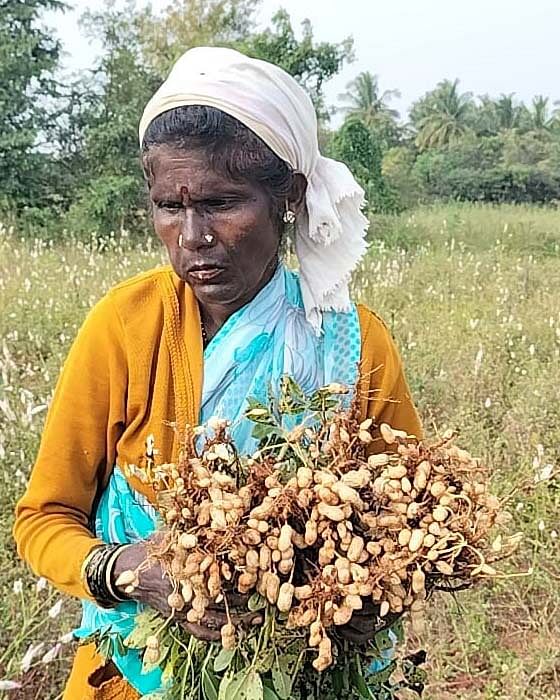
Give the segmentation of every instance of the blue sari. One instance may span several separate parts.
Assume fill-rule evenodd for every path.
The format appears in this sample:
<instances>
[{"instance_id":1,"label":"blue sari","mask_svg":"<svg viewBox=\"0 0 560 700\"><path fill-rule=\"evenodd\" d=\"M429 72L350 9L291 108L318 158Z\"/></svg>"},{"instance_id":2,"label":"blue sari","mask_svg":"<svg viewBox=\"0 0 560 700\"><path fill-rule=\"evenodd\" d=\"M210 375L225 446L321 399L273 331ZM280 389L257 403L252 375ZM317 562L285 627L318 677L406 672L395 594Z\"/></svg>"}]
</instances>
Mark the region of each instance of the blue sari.
<instances>
[{"instance_id":1,"label":"blue sari","mask_svg":"<svg viewBox=\"0 0 560 700\"><path fill-rule=\"evenodd\" d=\"M231 423L231 433L241 454L253 454L257 443L251 434L252 424L243 417L248 396L266 402L269 389L277 390L282 376L287 374L294 377L306 394L333 381L353 388L357 383L361 346L360 328L356 307L347 312L324 312L322 333L318 336L306 319L298 276L280 265L271 280L251 302L232 315L213 338L204 351L204 374L200 421L204 423L213 416L227 418ZM142 495L132 490L120 468L116 465L99 503L95 517L95 534L107 543L129 543L144 540L161 524L156 511ZM123 603L112 609L101 608L89 601L84 601L81 625L74 635L82 639L98 631L110 628L124 637L133 630L135 616L144 606L131 601ZM142 674L142 659L138 650L130 650L124 655L116 653L112 660L127 681L141 694L153 693L163 689L160 669Z\"/></svg>"}]
</instances>

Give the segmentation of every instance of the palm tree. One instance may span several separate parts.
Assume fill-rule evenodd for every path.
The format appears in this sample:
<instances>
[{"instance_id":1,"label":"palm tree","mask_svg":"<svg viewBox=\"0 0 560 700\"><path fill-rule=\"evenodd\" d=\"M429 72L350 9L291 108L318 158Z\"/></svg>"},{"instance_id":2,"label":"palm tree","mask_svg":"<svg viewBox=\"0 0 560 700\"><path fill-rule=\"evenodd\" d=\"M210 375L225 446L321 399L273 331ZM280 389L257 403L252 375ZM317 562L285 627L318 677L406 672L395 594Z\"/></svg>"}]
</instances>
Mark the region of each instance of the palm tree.
<instances>
[{"instance_id":1,"label":"palm tree","mask_svg":"<svg viewBox=\"0 0 560 700\"><path fill-rule=\"evenodd\" d=\"M514 98L515 93L505 94L502 93L497 100L487 95L479 96L480 106L475 109L475 128L478 135L486 136L495 135L504 132L511 132L523 129L526 125L527 108L521 103Z\"/></svg>"},{"instance_id":2,"label":"palm tree","mask_svg":"<svg viewBox=\"0 0 560 700\"><path fill-rule=\"evenodd\" d=\"M560 101L558 100L554 102L554 106L552 116L552 124L551 126L553 131L558 135L560 135Z\"/></svg>"},{"instance_id":3,"label":"palm tree","mask_svg":"<svg viewBox=\"0 0 560 700\"><path fill-rule=\"evenodd\" d=\"M379 80L377 75L366 71L360 73L354 80L347 84L347 91L338 97L349 104L341 109L346 114L356 116L365 123L368 128L373 126L382 117L388 117L394 120L399 119L399 112L389 107L387 103L393 98L399 98L402 94L397 90L386 90L380 93Z\"/></svg>"},{"instance_id":4,"label":"palm tree","mask_svg":"<svg viewBox=\"0 0 560 700\"><path fill-rule=\"evenodd\" d=\"M453 82L447 80L440 82L435 90L424 97L420 105L416 105L417 113L423 115L418 119L416 144L421 150L445 146L459 139L470 130L470 118L474 107L471 93L459 93L458 88L459 80L457 79Z\"/></svg>"},{"instance_id":5,"label":"palm tree","mask_svg":"<svg viewBox=\"0 0 560 700\"><path fill-rule=\"evenodd\" d=\"M549 98L541 95L538 95L533 98L532 104L532 108L529 112L531 126L532 130L539 132L546 132L550 131L554 124L555 120L555 115L549 113Z\"/></svg>"},{"instance_id":6,"label":"palm tree","mask_svg":"<svg viewBox=\"0 0 560 700\"><path fill-rule=\"evenodd\" d=\"M522 105L517 104L514 98L515 93L511 93L509 94L502 94L499 99L495 101L495 110L497 119L497 123L499 131L517 129L520 125L523 109Z\"/></svg>"}]
</instances>

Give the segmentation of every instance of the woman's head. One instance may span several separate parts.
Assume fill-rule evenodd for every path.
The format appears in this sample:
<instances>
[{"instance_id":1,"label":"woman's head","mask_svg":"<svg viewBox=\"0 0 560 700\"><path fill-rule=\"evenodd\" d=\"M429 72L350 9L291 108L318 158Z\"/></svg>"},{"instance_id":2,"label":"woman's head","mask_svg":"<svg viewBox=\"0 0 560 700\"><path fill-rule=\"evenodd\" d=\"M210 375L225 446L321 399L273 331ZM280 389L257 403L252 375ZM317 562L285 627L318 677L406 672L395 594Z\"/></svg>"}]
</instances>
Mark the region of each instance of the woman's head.
<instances>
[{"instance_id":1,"label":"woman's head","mask_svg":"<svg viewBox=\"0 0 560 700\"><path fill-rule=\"evenodd\" d=\"M369 223L361 211L365 194L345 165L322 156L318 148L316 114L312 101L295 79L281 68L268 62L248 57L232 49L213 47L196 47L185 52L174 65L168 77L147 104L139 124L140 143L148 145L148 152L161 148L147 131L157 131L157 119L167 112L171 123L176 118L181 121L180 113L171 111L185 106L206 105L216 111L199 110L194 130L188 131L190 143L205 143L206 149L195 147L192 153L205 152L212 156L202 164L213 163L212 174L226 175L230 182L237 182L237 175L268 200L269 219L267 231L277 231L274 245L278 245L284 191L292 192L294 206L302 199L295 225L295 248L300 267L302 295L307 317L319 333L323 310L350 308L348 281L349 276L366 249L364 237ZM182 149L184 131L179 127L180 138L172 142L176 153ZM154 179L160 182L166 166L160 162ZM175 158L167 145L167 160ZM219 120L220 129L215 129L214 119ZM221 138L231 144L227 148Z\"/></svg>"},{"instance_id":2,"label":"woman's head","mask_svg":"<svg viewBox=\"0 0 560 700\"><path fill-rule=\"evenodd\" d=\"M305 192L305 179L282 160L254 133L232 116L209 106L190 105L175 108L158 115L149 125L144 134L142 146L143 167L148 184L156 233L167 247L172 265L179 276L187 281L203 304L224 306L233 311L249 301L268 280L276 267L280 241L285 226L283 216L287 206L296 212L301 209Z\"/></svg>"}]
</instances>

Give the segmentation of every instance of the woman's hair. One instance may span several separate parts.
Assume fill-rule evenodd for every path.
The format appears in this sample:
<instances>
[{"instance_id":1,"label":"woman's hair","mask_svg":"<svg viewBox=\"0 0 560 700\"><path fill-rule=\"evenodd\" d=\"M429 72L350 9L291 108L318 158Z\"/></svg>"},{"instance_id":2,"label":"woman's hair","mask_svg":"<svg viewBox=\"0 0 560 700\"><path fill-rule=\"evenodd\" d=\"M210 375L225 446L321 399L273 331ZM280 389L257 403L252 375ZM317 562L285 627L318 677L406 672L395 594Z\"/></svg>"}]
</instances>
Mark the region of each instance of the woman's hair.
<instances>
[{"instance_id":1,"label":"woman's hair","mask_svg":"<svg viewBox=\"0 0 560 700\"><path fill-rule=\"evenodd\" d=\"M281 220L285 207L285 201L292 187L293 170L290 165L277 156L257 135L235 118L214 107L194 105L176 107L160 114L150 123L145 132L142 144L142 158L145 175L149 181L149 153L151 148L162 145L168 145L186 149L201 149L207 154L210 167L234 180L246 180L261 186L269 196L274 218Z\"/></svg>"}]
</instances>

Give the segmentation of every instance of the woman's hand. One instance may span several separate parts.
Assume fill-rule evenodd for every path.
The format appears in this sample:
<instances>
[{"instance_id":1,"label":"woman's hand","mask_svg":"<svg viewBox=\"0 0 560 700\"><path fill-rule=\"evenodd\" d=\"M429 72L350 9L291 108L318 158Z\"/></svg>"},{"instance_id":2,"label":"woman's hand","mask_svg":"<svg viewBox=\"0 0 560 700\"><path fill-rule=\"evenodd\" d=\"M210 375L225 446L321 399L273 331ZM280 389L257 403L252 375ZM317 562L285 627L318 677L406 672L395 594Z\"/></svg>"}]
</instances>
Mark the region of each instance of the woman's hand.
<instances>
[{"instance_id":1,"label":"woman's hand","mask_svg":"<svg viewBox=\"0 0 560 700\"><path fill-rule=\"evenodd\" d=\"M134 544L122 549L114 563L113 570L113 578L115 582L123 572L129 570L138 571L138 579L139 583L131 593L127 593L115 584L115 589L119 592L133 600L150 606L165 616L169 615L171 610L167 602L168 596L173 592L173 588L169 580L164 574L160 564L145 565L148 559L148 541Z\"/></svg>"},{"instance_id":2,"label":"woman's hand","mask_svg":"<svg viewBox=\"0 0 560 700\"><path fill-rule=\"evenodd\" d=\"M230 610L229 619L224 605L212 604L208 608L202 620L198 623L189 623L178 618L184 628L191 634L199 639L206 641L219 641L221 638L220 631L223 626L229 622L233 623L237 629L240 625L249 626L262 624L263 618L260 613L247 611L242 613ZM245 611L246 609L246 597L245 602Z\"/></svg>"},{"instance_id":3,"label":"woman's hand","mask_svg":"<svg viewBox=\"0 0 560 700\"><path fill-rule=\"evenodd\" d=\"M355 644L362 644L372 640L378 632L393 624L398 619L399 615L395 614L389 614L379 621L378 615L379 607L370 601L365 601L362 609L354 611L349 623L338 628L338 631L343 638Z\"/></svg>"},{"instance_id":4,"label":"woman's hand","mask_svg":"<svg viewBox=\"0 0 560 700\"><path fill-rule=\"evenodd\" d=\"M138 571L139 584L132 593L128 594L121 588L115 586L119 593L128 595L131 599L151 607L166 617L172 613L167 601L168 597L173 591L173 586L159 564L154 563L147 567L145 563L148 559L147 550L147 542L141 542L123 549L114 563L113 576L115 582L121 573L127 570ZM259 613L249 612L238 613L234 608L246 608L247 597L236 596L230 595L227 600L230 607L230 615L229 620L224 605L214 603L210 604L204 617L197 624L186 622L186 609L176 614L177 620L190 634L204 641L220 641L220 628L230 621L236 626L241 625L261 624L263 620Z\"/></svg>"}]
</instances>

